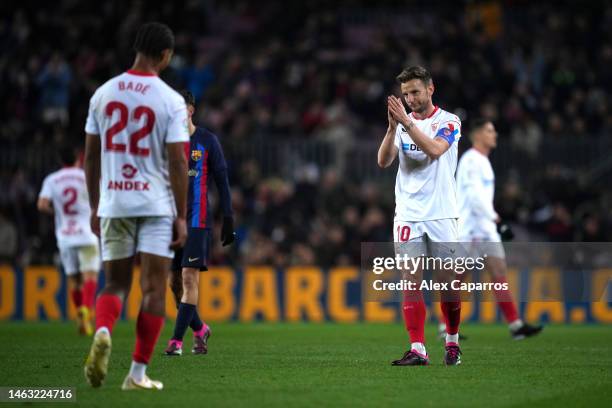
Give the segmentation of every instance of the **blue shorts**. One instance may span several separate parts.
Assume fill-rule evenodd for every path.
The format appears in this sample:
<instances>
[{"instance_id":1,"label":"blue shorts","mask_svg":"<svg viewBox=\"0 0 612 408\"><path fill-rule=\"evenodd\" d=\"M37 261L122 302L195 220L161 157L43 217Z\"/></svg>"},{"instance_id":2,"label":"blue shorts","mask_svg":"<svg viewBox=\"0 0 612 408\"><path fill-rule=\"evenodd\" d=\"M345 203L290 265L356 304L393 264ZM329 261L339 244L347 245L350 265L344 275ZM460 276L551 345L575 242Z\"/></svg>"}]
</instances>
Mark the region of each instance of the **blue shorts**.
<instances>
[{"instance_id":1,"label":"blue shorts","mask_svg":"<svg viewBox=\"0 0 612 408\"><path fill-rule=\"evenodd\" d=\"M177 250L172 263L172 271L179 271L186 267L189 268L196 268L202 271L206 271L210 249L211 235L211 230L208 228L188 228L188 233L186 242L183 248Z\"/></svg>"}]
</instances>

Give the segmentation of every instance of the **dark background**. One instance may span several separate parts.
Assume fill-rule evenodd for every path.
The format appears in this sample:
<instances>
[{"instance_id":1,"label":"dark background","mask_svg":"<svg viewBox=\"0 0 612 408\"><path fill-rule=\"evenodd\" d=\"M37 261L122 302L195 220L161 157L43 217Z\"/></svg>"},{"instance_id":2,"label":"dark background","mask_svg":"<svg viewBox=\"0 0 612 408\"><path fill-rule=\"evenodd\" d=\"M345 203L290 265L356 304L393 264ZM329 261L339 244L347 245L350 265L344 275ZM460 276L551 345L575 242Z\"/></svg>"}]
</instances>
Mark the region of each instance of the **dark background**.
<instances>
[{"instance_id":1,"label":"dark background","mask_svg":"<svg viewBox=\"0 0 612 408\"><path fill-rule=\"evenodd\" d=\"M78 1L2 1L0 13L0 259L21 265L52 262L56 251L52 217L37 214L35 203L44 176L59 167L55 151L64 143L82 146L89 98L101 83L131 67L133 35L141 23L153 20L168 23L177 35L174 61L162 77L177 89L190 88L198 102L196 122L218 133L230 166L238 241L229 251L215 247L212 263L328 266L359 263L360 241L390 241L393 211L395 167L381 171L376 165L376 151L386 129L386 95L397 90L394 78L406 65L421 64L431 70L436 88L434 103L462 117L465 137L475 117L491 118L500 133L498 149L492 155L496 177L496 209L513 226L518 240L547 241L609 241L611 228L612 120L610 91L612 87L612 6L603 1L576 2L490 1L425 1L259 2L193 0L165 2L127 1L82 2ZM463 138L459 148L469 148L468 137Z\"/></svg>"}]
</instances>

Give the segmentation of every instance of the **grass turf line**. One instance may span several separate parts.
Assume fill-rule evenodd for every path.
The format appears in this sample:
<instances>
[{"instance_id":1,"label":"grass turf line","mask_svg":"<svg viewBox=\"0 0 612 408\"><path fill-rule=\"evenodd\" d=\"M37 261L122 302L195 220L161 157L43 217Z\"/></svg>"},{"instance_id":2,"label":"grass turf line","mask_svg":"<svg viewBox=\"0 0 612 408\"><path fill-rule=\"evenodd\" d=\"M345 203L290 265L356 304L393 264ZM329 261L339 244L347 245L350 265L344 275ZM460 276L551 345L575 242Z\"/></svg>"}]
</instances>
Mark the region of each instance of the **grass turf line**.
<instances>
[{"instance_id":1,"label":"grass turf line","mask_svg":"<svg viewBox=\"0 0 612 408\"><path fill-rule=\"evenodd\" d=\"M190 355L191 343L190 333L185 339L183 357L160 356L173 327L168 321L157 346L149 373L152 378L164 381L165 389L161 392L120 392L120 385L129 368L134 341L134 323L119 323L113 334L113 350L108 378L101 389L91 389L83 379L82 367L91 339L77 336L73 323L3 323L0 332L0 386L76 386L78 405L116 407L134 404L232 406L249 404L249 406L382 406L388 405L473 407L478 406L607 406L612 399L612 326L550 326L538 337L521 341L511 341L506 326L465 324L462 330L470 338L462 343L463 365L456 367L443 367L443 344L435 339L434 325L427 327L428 349L432 364L427 367L391 367L390 361L401 356L407 346L407 336L401 324L252 324L226 323L213 325L209 356Z\"/></svg>"}]
</instances>

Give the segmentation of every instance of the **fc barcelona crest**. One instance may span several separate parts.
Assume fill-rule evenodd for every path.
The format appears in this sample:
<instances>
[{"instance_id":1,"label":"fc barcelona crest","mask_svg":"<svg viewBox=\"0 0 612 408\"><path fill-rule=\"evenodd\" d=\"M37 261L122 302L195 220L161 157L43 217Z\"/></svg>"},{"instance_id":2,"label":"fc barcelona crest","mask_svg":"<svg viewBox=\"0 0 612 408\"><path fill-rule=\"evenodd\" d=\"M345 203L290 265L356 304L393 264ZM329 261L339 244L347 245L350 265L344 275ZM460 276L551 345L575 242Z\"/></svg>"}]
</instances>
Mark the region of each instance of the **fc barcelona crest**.
<instances>
[{"instance_id":1,"label":"fc barcelona crest","mask_svg":"<svg viewBox=\"0 0 612 408\"><path fill-rule=\"evenodd\" d=\"M202 157L202 151L200 150L192 150L191 153L191 159L194 161L199 161Z\"/></svg>"}]
</instances>

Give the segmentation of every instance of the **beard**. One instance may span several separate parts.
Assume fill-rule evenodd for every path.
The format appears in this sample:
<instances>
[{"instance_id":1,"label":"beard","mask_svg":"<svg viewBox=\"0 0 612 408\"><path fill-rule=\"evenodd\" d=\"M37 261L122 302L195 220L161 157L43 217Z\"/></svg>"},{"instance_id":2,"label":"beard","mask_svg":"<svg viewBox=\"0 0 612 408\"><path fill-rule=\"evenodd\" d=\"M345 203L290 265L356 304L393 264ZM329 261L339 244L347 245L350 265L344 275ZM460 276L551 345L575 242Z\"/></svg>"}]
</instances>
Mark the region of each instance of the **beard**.
<instances>
[{"instance_id":1,"label":"beard","mask_svg":"<svg viewBox=\"0 0 612 408\"><path fill-rule=\"evenodd\" d=\"M418 114L422 114L426 109L427 105L424 103L420 103L414 106L416 107L412 108L411 107L411 111Z\"/></svg>"}]
</instances>

